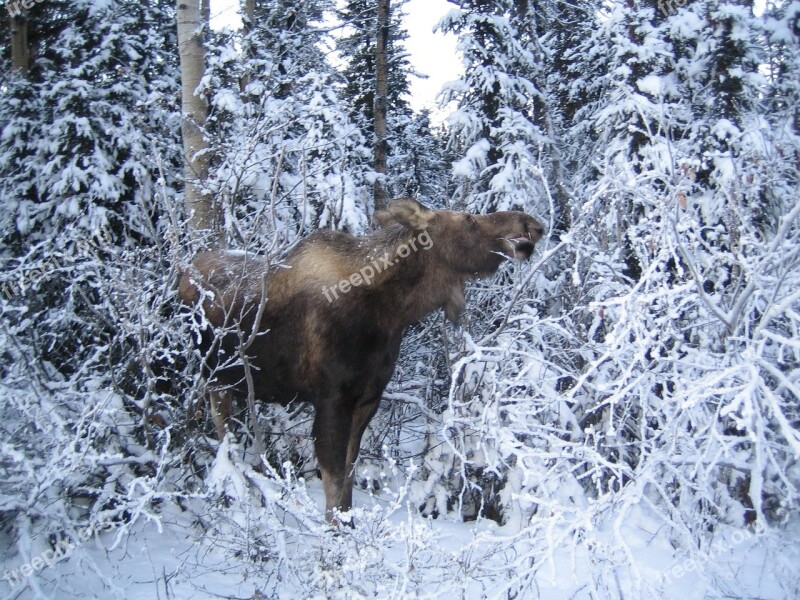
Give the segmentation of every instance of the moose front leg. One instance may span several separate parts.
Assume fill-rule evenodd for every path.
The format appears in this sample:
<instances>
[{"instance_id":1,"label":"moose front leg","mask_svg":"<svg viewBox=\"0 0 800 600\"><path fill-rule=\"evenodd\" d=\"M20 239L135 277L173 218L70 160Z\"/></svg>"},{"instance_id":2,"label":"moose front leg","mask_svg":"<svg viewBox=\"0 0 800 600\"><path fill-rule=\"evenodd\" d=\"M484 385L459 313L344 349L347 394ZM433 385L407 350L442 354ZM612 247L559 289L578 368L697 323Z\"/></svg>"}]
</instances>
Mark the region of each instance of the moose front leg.
<instances>
[{"instance_id":1,"label":"moose front leg","mask_svg":"<svg viewBox=\"0 0 800 600\"><path fill-rule=\"evenodd\" d=\"M230 419L232 412L232 394L230 390L209 390L208 395L211 412L219 442L222 442L228 429Z\"/></svg>"},{"instance_id":2,"label":"moose front leg","mask_svg":"<svg viewBox=\"0 0 800 600\"><path fill-rule=\"evenodd\" d=\"M343 510L349 510L349 503L345 503L347 480L347 452L352 419L350 412L340 407L322 404L316 408L313 430L315 441L315 450L321 474L326 501L326 521L335 522L334 514L336 509Z\"/></svg>"}]
</instances>

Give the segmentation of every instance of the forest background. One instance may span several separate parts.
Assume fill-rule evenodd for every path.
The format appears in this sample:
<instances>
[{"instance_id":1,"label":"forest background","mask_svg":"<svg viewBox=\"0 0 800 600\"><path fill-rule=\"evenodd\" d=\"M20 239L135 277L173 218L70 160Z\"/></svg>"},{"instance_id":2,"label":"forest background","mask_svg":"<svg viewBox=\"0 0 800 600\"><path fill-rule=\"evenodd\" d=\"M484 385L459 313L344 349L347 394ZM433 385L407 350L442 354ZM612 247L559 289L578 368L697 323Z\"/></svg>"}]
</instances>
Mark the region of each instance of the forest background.
<instances>
[{"instance_id":1,"label":"forest background","mask_svg":"<svg viewBox=\"0 0 800 600\"><path fill-rule=\"evenodd\" d=\"M207 1L28 0L8 3L0 62L0 539L6 597L227 597L420 596L584 598L799 597L800 435L800 2L781 1L756 9L749 0L459 0L438 26L456 36L465 74L442 90L442 103L453 107L442 126L411 108L402 3L385 0L246 0L241 30L211 30ZM506 266L496 277L469 287L464 326L453 328L438 313L409 330L396 372L363 444L353 529L332 530L324 523L307 406L262 406L238 438L217 447L207 415L189 318L177 305L175 278L198 248L217 245L274 257L318 227L364 234L377 207L406 195L433 207L484 212L519 208L537 217L548 231L530 264ZM41 558L68 541L72 550L46 565ZM255 431L267 442L263 461L252 453Z\"/></svg>"}]
</instances>

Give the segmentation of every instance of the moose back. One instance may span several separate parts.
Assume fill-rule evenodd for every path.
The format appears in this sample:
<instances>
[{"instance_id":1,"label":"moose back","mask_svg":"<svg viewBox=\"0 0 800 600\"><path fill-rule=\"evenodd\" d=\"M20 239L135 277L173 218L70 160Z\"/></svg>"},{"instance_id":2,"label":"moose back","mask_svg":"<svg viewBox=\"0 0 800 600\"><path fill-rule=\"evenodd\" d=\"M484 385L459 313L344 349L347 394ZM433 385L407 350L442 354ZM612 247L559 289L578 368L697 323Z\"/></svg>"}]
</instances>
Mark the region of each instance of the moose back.
<instances>
[{"instance_id":1,"label":"moose back","mask_svg":"<svg viewBox=\"0 0 800 600\"><path fill-rule=\"evenodd\" d=\"M179 280L179 294L186 305L199 308L205 328L200 343L214 420L220 440L225 434L233 400L245 398L250 388L258 401L286 403L296 399L311 402L315 409L313 436L326 499L326 519L334 520L335 510L350 510L355 465L364 431L376 411L383 392L392 375L405 328L441 307L450 321L457 322L464 309L464 282L493 274L505 258L528 259L544 231L540 223L523 212L511 211L480 215L426 208L411 198L391 201L387 210L374 214L382 229L362 237L320 229L300 242L280 263L269 265L262 258L242 253L220 251L200 253Z\"/></svg>"}]
</instances>

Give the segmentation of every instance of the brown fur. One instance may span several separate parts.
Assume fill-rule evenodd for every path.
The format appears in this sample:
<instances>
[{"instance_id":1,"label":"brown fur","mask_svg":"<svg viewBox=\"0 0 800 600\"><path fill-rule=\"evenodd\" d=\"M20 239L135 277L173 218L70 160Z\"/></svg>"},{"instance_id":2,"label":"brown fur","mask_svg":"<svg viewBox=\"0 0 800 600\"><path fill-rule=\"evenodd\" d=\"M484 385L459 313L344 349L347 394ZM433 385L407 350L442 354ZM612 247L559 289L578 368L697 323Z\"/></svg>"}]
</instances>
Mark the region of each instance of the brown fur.
<instances>
[{"instance_id":1,"label":"brown fur","mask_svg":"<svg viewBox=\"0 0 800 600\"><path fill-rule=\"evenodd\" d=\"M211 326L201 344L206 357L206 375L212 388L213 412L219 435L224 435L232 396L247 396L243 367L226 365L226 359L236 358L241 341L249 339L254 328L259 332L247 349L256 399L263 401L286 403L296 399L312 402L316 412L314 424L315 447L326 493L326 517L331 520L335 509L348 510L351 506L354 465L364 430L375 412L384 389L392 375L404 329L440 307L451 321L457 322L464 308L464 282L494 273L505 258L528 258L544 230L535 220L522 212L501 212L483 216L451 211L431 211L410 198L391 202L387 211L376 212L375 219L383 228L362 238L331 230L316 231L291 251L282 263L267 266L258 257L224 251L199 254L178 284L182 301L189 306L202 305L202 314ZM384 266L371 282L332 293L331 289L372 265ZM255 323L261 305L261 321ZM386 266L386 257L395 264Z\"/></svg>"}]
</instances>

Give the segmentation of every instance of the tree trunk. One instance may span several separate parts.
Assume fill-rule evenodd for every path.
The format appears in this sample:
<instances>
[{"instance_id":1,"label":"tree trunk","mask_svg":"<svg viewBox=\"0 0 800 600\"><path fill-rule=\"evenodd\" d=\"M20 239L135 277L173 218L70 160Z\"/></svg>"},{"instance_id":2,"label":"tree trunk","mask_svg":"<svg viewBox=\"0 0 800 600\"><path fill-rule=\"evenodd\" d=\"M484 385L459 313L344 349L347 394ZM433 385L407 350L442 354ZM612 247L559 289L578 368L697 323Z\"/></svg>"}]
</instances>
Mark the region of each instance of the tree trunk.
<instances>
[{"instance_id":1,"label":"tree trunk","mask_svg":"<svg viewBox=\"0 0 800 600\"><path fill-rule=\"evenodd\" d=\"M185 199L189 220L190 234L193 245L203 247L218 247L221 243L221 212L212 195L203 190L209 170L209 147L203 133L209 108L204 97L194 94L204 73L205 57L203 41L203 32L208 23L203 18L208 15L207 0L177 0L177 25L182 85L182 114L181 127L184 155Z\"/></svg>"},{"instance_id":2,"label":"tree trunk","mask_svg":"<svg viewBox=\"0 0 800 600\"><path fill-rule=\"evenodd\" d=\"M30 65L30 51L28 43L28 23L27 12L20 4L15 4L13 11L9 3L8 7L10 15L11 49L11 65L13 70L17 70L24 75L27 75Z\"/></svg>"},{"instance_id":3,"label":"tree trunk","mask_svg":"<svg viewBox=\"0 0 800 600\"><path fill-rule=\"evenodd\" d=\"M375 144L374 149L374 171L378 174L374 186L374 202L376 210L385 209L387 201L385 183L383 177L387 170L387 107L388 85L388 70L387 49L389 29L390 0L378 0L376 50L376 83L374 113Z\"/></svg>"},{"instance_id":4,"label":"tree trunk","mask_svg":"<svg viewBox=\"0 0 800 600\"><path fill-rule=\"evenodd\" d=\"M255 0L245 0L242 14L243 30L247 37L255 31ZM247 60L253 57L252 48L252 41L248 39L243 47L243 60ZM239 80L240 93L244 94L250 81L249 73L245 73ZM246 97L244 100L249 101Z\"/></svg>"},{"instance_id":5,"label":"tree trunk","mask_svg":"<svg viewBox=\"0 0 800 600\"><path fill-rule=\"evenodd\" d=\"M253 30L255 21L255 0L245 0L243 14L243 21L245 30L249 32Z\"/></svg>"}]
</instances>

